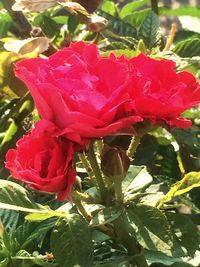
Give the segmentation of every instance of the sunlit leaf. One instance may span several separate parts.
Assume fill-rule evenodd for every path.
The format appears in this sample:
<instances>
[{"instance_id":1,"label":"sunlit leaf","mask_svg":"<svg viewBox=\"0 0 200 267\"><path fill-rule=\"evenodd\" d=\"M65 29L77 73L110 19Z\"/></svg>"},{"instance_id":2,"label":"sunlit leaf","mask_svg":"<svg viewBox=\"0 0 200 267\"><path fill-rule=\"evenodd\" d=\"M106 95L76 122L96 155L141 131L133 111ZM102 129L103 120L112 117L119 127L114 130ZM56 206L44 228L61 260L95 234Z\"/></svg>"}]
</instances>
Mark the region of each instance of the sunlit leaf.
<instances>
[{"instance_id":1,"label":"sunlit leaf","mask_svg":"<svg viewBox=\"0 0 200 267\"><path fill-rule=\"evenodd\" d=\"M43 11L47 9L56 5L57 3L57 1L55 0L15 0L15 2L12 8L15 11L32 12L34 12Z\"/></svg>"},{"instance_id":2,"label":"sunlit leaf","mask_svg":"<svg viewBox=\"0 0 200 267\"><path fill-rule=\"evenodd\" d=\"M10 40L4 44L4 48L8 51L18 53L20 54L35 53L39 54L42 53L48 49L49 45L49 39L45 37L37 37L33 38L29 38L24 40Z\"/></svg>"},{"instance_id":3,"label":"sunlit leaf","mask_svg":"<svg viewBox=\"0 0 200 267\"><path fill-rule=\"evenodd\" d=\"M183 179L171 186L170 190L160 202L158 205L159 207L163 205L166 201L167 202L171 201L173 197L181 195L186 193L190 191L195 188L200 187L200 172L189 172L191 173L187 173L183 178Z\"/></svg>"}]
</instances>

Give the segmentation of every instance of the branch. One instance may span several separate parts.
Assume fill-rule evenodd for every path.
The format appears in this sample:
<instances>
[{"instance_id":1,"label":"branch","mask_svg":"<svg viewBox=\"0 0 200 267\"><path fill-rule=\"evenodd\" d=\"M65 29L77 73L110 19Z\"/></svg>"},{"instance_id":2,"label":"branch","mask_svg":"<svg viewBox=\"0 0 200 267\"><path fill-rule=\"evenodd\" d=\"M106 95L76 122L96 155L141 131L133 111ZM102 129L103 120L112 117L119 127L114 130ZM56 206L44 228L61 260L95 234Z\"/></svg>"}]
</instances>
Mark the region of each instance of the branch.
<instances>
[{"instance_id":1,"label":"branch","mask_svg":"<svg viewBox=\"0 0 200 267\"><path fill-rule=\"evenodd\" d=\"M14 1L12 0L1 0L2 3L4 7L8 12L11 17L15 23L18 30L19 30L20 36L20 37L25 38L31 37L30 36L30 32L32 31L32 27L31 25L26 18L22 12L18 11L14 11L12 10L12 6L14 3Z\"/></svg>"},{"instance_id":2,"label":"branch","mask_svg":"<svg viewBox=\"0 0 200 267\"><path fill-rule=\"evenodd\" d=\"M151 5L152 11L154 11L158 16L159 11L158 8L158 1L156 0L151 0Z\"/></svg>"}]
</instances>

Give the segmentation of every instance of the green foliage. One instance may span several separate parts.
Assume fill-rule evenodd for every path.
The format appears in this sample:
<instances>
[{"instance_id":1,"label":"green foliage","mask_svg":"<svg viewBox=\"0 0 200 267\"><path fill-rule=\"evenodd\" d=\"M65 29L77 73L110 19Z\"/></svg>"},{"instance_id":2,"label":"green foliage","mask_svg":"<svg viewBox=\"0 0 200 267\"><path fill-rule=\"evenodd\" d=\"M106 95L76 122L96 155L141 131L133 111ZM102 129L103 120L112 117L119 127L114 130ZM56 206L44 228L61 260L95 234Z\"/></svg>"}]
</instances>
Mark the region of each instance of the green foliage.
<instances>
[{"instance_id":1,"label":"green foliage","mask_svg":"<svg viewBox=\"0 0 200 267\"><path fill-rule=\"evenodd\" d=\"M113 16L118 16L118 11L117 7L115 3L111 1L106 1L102 4L101 9L101 10Z\"/></svg>"},{"instance_id":2,"label":"green foliage","mask_svg":"<svg viewBox=\"0 0 200 267\"><path fill-rule=\"evenodd\" d=\"M141 204L136 206L132 205L127 208L127 214L130 224L133 229L134 233L141 244L146 248L152 250L164 251L167 255L169 253L172 247L172 239L170 227L166 217L160 210L151 206Z\"/></svg>"},{"instance_id":3,"label":"green foliage","mask_svg":"<svg viewBox=\"0 0 200 267\"><path fill-rule=\"evenodd\" d=\"M122 186L123 192L126 194L130 194L141 190L146 187L152 182L152 178L150 174L147 172L146 167L142 166L135 166L131 165L129 169L125 178L123 181Z\"/></svg>"},{"instance_id":4,"label":"green foliage","mask_svg":"<svg viewBox=\"0 0 200 267\"><path fill-rule=\"evenodd\" d=\"M195 37L193 38L187 39L178 43L174 46L173 51L174 52L180 56L183 57L188 57L199 56L200 54L200 40L197 36L195 39Z\"/></svg>"},{"instance_id":5,"label":"green foliage","mask_svg":"<svg viewBox=\"0 0 200 267\"><path fill-rule=\"evenodd\" d=\"M154 47L160 46L161 42L161 37L160 28L160 21L158 16L153 12L151 12L145 19L141 25L139 31L139 38L144 40L145 43L148 48L151 49Z\"/></svg>"},{"instance_id":6,"label":"green foliage","mask_svg":"<svg viewBox=\"0 0 200 267\"><path fill-rule=\"evenodd\" d=\"M180 7L175 9L161 8L159 11L161 15L176 16L189 16L200 17L200 11L198 7L192 7L186 6L188 7Z\"/></svg>"},{"instance_id":7,"label":"green foliage","mask_svg":"<svg viewBox=\"0 0 200 267\"><path fill-rule=\"evenodd\" d=\"M98 212L97 213L92 219L90 223L91 226L95 227L95 226L107 224L112 222L117 218L119 217L122 212L122 209L121 211L120 207L111 207L103 209Z\"/></svg>"},{"instance_id":8,"label":"green foliage","mask_svg":"<svg viewBox=\"0 0 200 267\"><path fill-rule=\"evenodd\" d=\"M148 0L139 0L135 1L131 3L126 4L121 10L120 13L121 18L125 18L127 16L131 14L135 11L143 6L148 3Z\"/></svg>"},{"instance_id":9,"label":"green foliage","mask_svg":"<svg viewBox=\"0 0 200 267\"><path fill-rule=\"evenodd\" d=\"M200 238L199 231L196 226L190 219L187 215L181 214L170 213L166 214L169 221L172 227L174 235L174 246L172 255L176 257L187 255L194 257L195 252L199 249L198 248L200 242Z\"/></svg>"},{"instance_id":10,"label":"green foliage","mask_svg":"<svg viewBox=\"0 0 200 267\"><path fill-rule=\"evenodd\" d=\"M194 107L183 114L194 122L190 129L157 129L144 135L132 161L126 176L122 183L122 192L123 202L116 198L114 184L107 182L108 177L103 177L108 184L107 193L107 199L101 200L101 196L93 178L89 179L85 170L80 169L80 174L82 181L82 188L76 187L81 201L73 205L69 203L57 203L53 195L48 196L27 189L22 185L12 181L4 165L5 155L8 149L15 146L18 139L25 133L29 132L33 124L40 117L35 110L33 101L24 84L15 77L13 69L15 62L24 58L36 57L36 54L28 53L24 55L11 51L5 51L4 44L9 40L19 40L24 38L24 27L28 24L31 28L36 27L27 37L47 36L50 41L50 48L40 56L46 57L73 41L83 40L98 43L102 55L107 57L111 52L118 56L134 57L141 52L151 55L156 58L162 58L174 60L178 71L187 70L200 78L200 36L198 30L193 29L191 24L190 30L182 29L176 33L174 41L169 49L163 49L166 43L160 29L160 17L165 16L186 16L198 20L200 16L200 8L188 6L174 9L163 7L160 0L159 7L159 16L152 11L150 0L143 0L130 1L122 6L111 0L105 0L95 13L108 20L108 27L98 32L90 32L88 26L91 22L91 15L84 10L64 8L60 5L38 13L28 13L19 18L11 8L11 0L0 2L0 159L0 267L128 267L137 265L135 260L144 255L148 262L149 267L199 267L199 249L200 237L198 228L200 224L199 188L200 182L199 174L200 166L200 143L199 134L200 108ZM131 254L127 245L125 238L137 241L138 251ZM120 137L117 146L127 148L129 144L129 137ZM123 234L119 232L121 222L123 226ZM182 214L185 210L189 210L188 214ZM2 9L6 2L6 9Z\"/></svg>"},{"instance_id":11,"label":"green foliage","mask_svg":"<svg viewBox=\"0 0 200 267\"><path fill-rule=\"evenodd\" d=\"M91 231L86 222L80 215L76 214L72 214L69 219L60 219L55 226L52 233L51 238L51 248L56 260L60 265L64 267L68 267L79 266L88 267L92 266L92 262L93 248L92 242Z\"/></svg>"},{"instance_id":12,"label":"green foliage","mask_svg":"<svg viewBox=\"0 0 200 267\"><path fill-rule=\"evenodd\" d=\"M4 180L0 180L0 202L16 206L33 209L41 209L41 206L33 201L31 194L23 187L13 182Z\"/></svg>"},{"instance_id":13,"label":"green foliage","mask_svg":"<svg viewBox=\"0 0 200 267\"><path fill-rule=\"evenodd\" d=\"M1 11L0 9L0 22L1 26L0 31L0 38L6 37L7 35L8 29L9 31L11 24L12 26L12 20L8 13L6 11L2 9Z\"/></svg>"}]
</instances>

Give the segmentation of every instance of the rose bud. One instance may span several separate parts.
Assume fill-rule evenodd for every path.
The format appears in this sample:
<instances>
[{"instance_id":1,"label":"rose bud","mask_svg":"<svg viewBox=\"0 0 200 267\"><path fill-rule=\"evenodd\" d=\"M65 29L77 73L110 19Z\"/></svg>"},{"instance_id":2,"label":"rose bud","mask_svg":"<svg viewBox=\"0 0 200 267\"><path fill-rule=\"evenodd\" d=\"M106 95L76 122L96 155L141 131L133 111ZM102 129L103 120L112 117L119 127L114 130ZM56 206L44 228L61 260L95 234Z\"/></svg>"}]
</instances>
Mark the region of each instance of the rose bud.
<instances>
[{"instance_id":1,"label":"rose bud","mask_svg":"<svg viewBox=\"0 0 200 267\"><path fill-rule=\"evenodd\" d=\"M111 147L107 145L106 145L103 150L101 158L101 167L103 172L106 176L107 177L111 178L114 181L119 180L117 181L122 181L125 177L128 170L130 164L130 160L125 151L122 149L118 147Z\"/></svg>"}]
</instances>

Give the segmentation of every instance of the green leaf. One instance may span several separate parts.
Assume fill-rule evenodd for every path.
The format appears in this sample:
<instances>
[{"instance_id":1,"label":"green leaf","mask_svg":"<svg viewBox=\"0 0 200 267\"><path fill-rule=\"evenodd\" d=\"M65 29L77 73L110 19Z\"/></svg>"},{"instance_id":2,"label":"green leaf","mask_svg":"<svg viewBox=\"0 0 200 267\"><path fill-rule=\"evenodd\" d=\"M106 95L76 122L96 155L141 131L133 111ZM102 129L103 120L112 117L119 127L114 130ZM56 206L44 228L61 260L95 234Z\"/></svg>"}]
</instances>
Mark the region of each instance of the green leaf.
<instances>
[{"instance_id":1,"label":"green leaf","mask_svg":"<svg viewBox=\"0 0 200 267\"><path fill-rule=\"evenodd\" d=\"M98 212L92 219L90 223L91 226L96 226L101 225L112 222L113 221L117 218L119 217L122 212L122 211L119 207L117 208L113 207L109 207L104 209L103 209Z\"/></svg>"},{"instance_id":2,"label":"green leaf","mask_svg":"<svg viewBox=\"0 0 200 267\"><path fill-rule=\"evenodd\" d=\"M199 131L199 126L194 125L188 129L179 129L177 128L172 131L172 133L179 145L180 149L180 153L183 165L186 172L195 171L199 171L200 169L200 138L198 137ZM192 119L196 119L194 118L200 119L200 106L195 108L191 109L185 114L187 118ZM199 58L199 65L200 63L200 56Z\"/></svg>"},{"instance_id":3,"label":"green leaf","mask_svg":"<svg viewBox=\"0 0 200 267\"><path fill-rule=\"evenodd\" d=\"M18 222L19 217L19 213L15 212L17 211L12 211L4 209L0 210L0 217L2 222L5 229L6 230L15 230Z\"/></svg>"},{"instance_id":4,"label":"green leaf","mask_svg":"<svg viewBox=\"0 0 200 267\"><path fill-rule=\"evenodd\" d=\"M105 12L101 10L99 11L99 15L105 18L109 21L108 27L107 29L114 34L120 37L121 36L128 36L136 38L137 36L137 29L130 24L125 22L122 20L113 16L112 16L106 12Z\"/></svg>"},{"instance_id":5,"label":"green leaf","mask_svg":"<svg viewBox=\"0 0 200 267\"><path fill-rule=\"evenodd\" d=\"M12 24L12 22L11 18L8 13L7 13L5 9L1 10L0 11L0 26L1 24L0 31L0 38L5 37L7 36L8 32L9 29Z\"/></svg>"},{"instance_id":6,"label":"green leaf","mask_svg":"<svg viewBox=\"0 0 200 267\"><path fill-rule=\"evenodd\" d=\"M135 11L134 14L135 15L131 14L130 14L124 17L123 20L128 23L135 27L140 27L140 26L146 17L151 13L151 9L150 8L146 8L146 9L139 11Z\"/></svg>"},{"instance_id":7,"label":"green leaf","mask_svg":"<svg viewBox=\"0 0 200 267\"><path fill-rule=\"evenodd\" d=\"M128 195L135 192L139 191L149 185L153 180L152 176L148 173L146 167L144 166L137 166L131 165L129 168L129 169L125 178L122 183L122 188L125 195Z\"/></svg>"},{"instance_id":8,"label":"green leaf","mask_svg":"<svg viewBox=\"0 0 200 267\"><path fill-rule=\"evenodd\" d=\"M16 98L16 96L20 96L20 97L24 96L27 92L27 88L26 87L21 80L17 79L14 73L13 67L15 62L21 59L26 58L29 56L27 55L23 55L12 52L4 51L0 53L1 60L0 63L0 85L5 93L13 98Z\"/></svg>"},{"instance_id":9,"label":"green leaf","mask_svg":"<svg viewBox=\"0 0 200 267\"><path fill-rule=\"evenodd\" d=\"M136 152L134 162L135 165L146 165L148 170L150 174L154 176L161 175L163 176L165 181L170 178L174 178L176 181L180 176L180 170L178 164L177 158L177 154L174 149L173 145L159 145L158 141L156 137L152 135L145 135L142 139L140 144ZM160 136L164 136L163 133L158 132L157 135Z\"/></svg>"},{"instance_id":10,"label":"green leaf","mask_svg":"<svg viewBox=\"0 0 200 267\"><path fill-rule=\"evenodd\" d=\"M127 266L128 262L130 258L125 249L120 243L114 242L107 235L108 239L97 243L95 241L97 240L94 240L94 262L92 266L95 267L123 267Z\"/></svg>"},{"instance_id":11,"label":"green leaf","mask_svg":"<svg viewBox=\"0 0 200 267\"><path fill-rule=\"evenodd\" d=\"M146 248L153 250L161 250L166 253L169 253L173 245L172 240L172 235L170 230L170 226L167 219L163 213L158 209L154 207L146 205L140 204L133 206L134 205L129 206L126 210L128 215L129 222L131 225L139 242Z\"/></svg>"},{"instance_id":12,"label":"green leaf","mask_svg":"<svg viewBox=\"0 0 200 267\"><path fill-rule=\"evenodd\" d=\"M106 1L102 4L101 9L101 10L106 12L111 15L114 16L118 15L118 11L117 7L115 3L111 1Z\"/></svg>"},{"instance_id":13,"label":"green leaf","mask_svg":"<svg viewBox=\"0 0 200 267\"><path fill-rule=\"evenodd\" d=\"M3 237L3 241L4 245L8 252L8 255L11 256L15 255L20 249L20 245L16 238L14 234L14 232L9 232L9 233L5 231L4 232Z\"/></svg>"},{"instance_id":14,"label":"green leaf","mask_svg":"<svg viewBox=\"0 0 200 267\"><path fill-rule=\"evenodd\" d=\"M178 42L183 41L187 39L196 38L194 37L199 38L200 38L200 33L190 30L186 29L182 29L184 30L179 30L176 34L174 41L175 45ZM168 52L170 52L169 50Z\"/></svg>"},{"instance_id":15,"label":"green leaf","mask_svg":"<svg viewBox=\"0 0 200 267\"><path fill-rule=\"evenodd\" d=\"M38 245L40 241L42 241L47 232L51 229L52 229L55 224L55 223L57 220L57 218L52 218L39 223L34 223L26 221L23 224L18 227L14 234L19 244L21 249L25 249L28 245L31 245L33 248L33 244L34 244Z\"/></svg>"},{"instance_id":16,"label":"green leaf","mask_svg":"<svg viewBox=\"0 0 200 267\"><path fill-rule=\"evenodd\" d=\"M53 213L49 212L47 213L33 213L26 215L25 219L29 221L33 221L35 222L39 221L43 221L52 217L56 216L56 213L52 212Z\"/></svg>"},{"instance_id":17,"label":"green leaf","mask_svg":"<svg viewBox=\"0 0 200 267\"><path fill-rule=\"evenodd\" d=\"M175 16L189 16L200 17L200 11L199 7L192 7L186 6L188 7L180 7L175 9L163 8L163 7L159 9L159 13L160 15Z\"/></svg>"},{"instance_id":18,"label":"green leaf","mask_svg":"<svg viewBox=\"0 0 200 267\"><path fill-rule=\"evenodd\" d=\"M180 182L179 186L178 184L178 189L175 193L175 196L181 195L186 193L193 189L193 188L200 187L200 172L189 172L191 173L187 173Z\"/></svg>"},{"instance_id":19,"label":"green leaf","mask_svg":"<svg viewBox=\"0 0 200 267\"><path fill-rule=\"evenodd\" d=\"M145 256L149 263L163 264L169 266L171 266L173 263L181 261L182 264L182 262L181 258L172 257L165 254L160 251L158 251L146 250L144 254L145 254ZM150 265L150 266L154 266L152 265L154 264Z\"/></svg>"},{"instance_id":20,"label":"green leaf","mask_svg":"<svg viewBox=\"0 0 200 267\"><path fill-rule=\"evenodd\" d=\"M174 234L175 238L174 243L173 254L175 257L182 256L188 256L194 257L195 252L199 249L200 239L200 234L198 229L196 225L190 220L189 216L185 215L186 214L167 213L166 215L168 220L171 225L171 230Z\"/></svg>"},{"instance_id":21,"label":"green leaf","mask_svg":"<svg viewBox=\"0 0 200 267\"><path fill-rule=\"evenodd\" d=\"M4 260L0 262L0 267L8 267L9 259L8 258L4 259Z\"/></svg>"},{"instance_id":22,"label":"green leaf","mask_svg":"<svg viewBox=\"0 0 200 267\"><path fill-rule=\"evenodd\" d=\"M93 248L91 235L91 231L87 223L80 215L76 214L72 214L69 219L63 219L65 218L60 219L54 228L51 237L51 245L52 253L54 254L56 261L60 266L65 267L72 267L76 266L87 267L91 267L93 259Z\"/></svg>"},{"instance_id":23,"label":"green leaf","mask_svg":"<svg viewBox=\"0 0 200 267\"><path fill-rule=\"evenodd\" d=\"M30 193L24 188L18 184L10 181L4 180L0 180L0 202L7 204L9 204L15 206L23 207L29 209L42 209L42 207L41 205L34 202L32 197Z\"/></svg>"},{"instance_id":24,"label":"green leaf","mask_svg":"<svg viewBox=\"0 0 200 267\"><path fill-rule=\"evenodd\" d=\"M130 15L134 16L134 11L140 8L149 2L148 0L138 0L136 1L135 1L131 3L126 4L121 10L120 15L121 18L127 17L125 16L132 14Z\"/></svg>"},{"instance_id":25,"label":"green leaf","mask_svg":"<svg viewBox=\"0 0 200 267\"><path fill-rule=\"evenodd\" d=\"M108 262L108 263L101 264L97 264L96 266L96 264L92 267L123 267L127 266L128 262L128 260L121 260L121 262L118 258L117 260Z\"/></svg>"},{"instance_id":26,"label":"green leaf","mask_svg":"<svg viewBox=\"0 0 200 267\"><path fill-rule=\"evenodd\" d=\"M166 265L159 263L154 263L151 265L149 266L152 267L196 267L188 263L184 262L176 262L171 265Z\"/></svg>"},{"instance_id":27,"label":"green leaf","mask_svg":"<svg viewBox=\"0 0 200 267\"><path fill-rule=\"evenodd\" d=\"M149 49L160 46L161 40L160 25L160 21L158 16L153 12L151 12L145 19L142 24L139 30L139 38L144 40L144 41L146 45Z\"/></svg>"},{"instance_id":28,"label":"green leaf","mask_svg":"<svg viewBox=\"0 0 200 267\"><path fill-rule=\"evenodd\" d=\"M0 180L0 208L3 209L33 213L29 216L27 216L27 220L38 221L46 220L47 218L56 217L65 217L69 215L65 212L54 211L47 207L43 206L37 203L35 203L30 193L24 188L18 184L15 183L10 181L4 180Z\"/></svg>"},{"instance_id":29,"label":"green leaf","mask_svg":"<svg viewBox=\"0 0 200 267\"><path fill-rule=\"evenodd\" d=\"M41 13L35 17L34 20L34 25L41 28L44 32L47 37L52 38L56 36L59 33L61 25L57 24L52 18L46 15L43 14L45 13Z\"/></svg>"},{"instance_id":30,"label":"green leaf","mask_svg":"<svg viewBox=\"0 0 200 267\"><path fill-rule=\"evenodd\" d=\"M188 57L199 56L200 54L200 38L196 37L188 39L187 39L177 43L172 50L174 52L180 56L183 57Z\"/></svg>"},{"instance_id":31,"label":"green leaf","mask_svg":"<svg viewBox=\"0 0 200 267\"><path fill-rule=\"evenodd\" d=\"M158 206L159 207L160 207L165 203L171 201L173 197L178 196L184 194L197 187L200 187L200 172L191 172L182 177L184 178L173 185L172 185L169 191L160 202Z\"/></svg>"}]
</instances>

